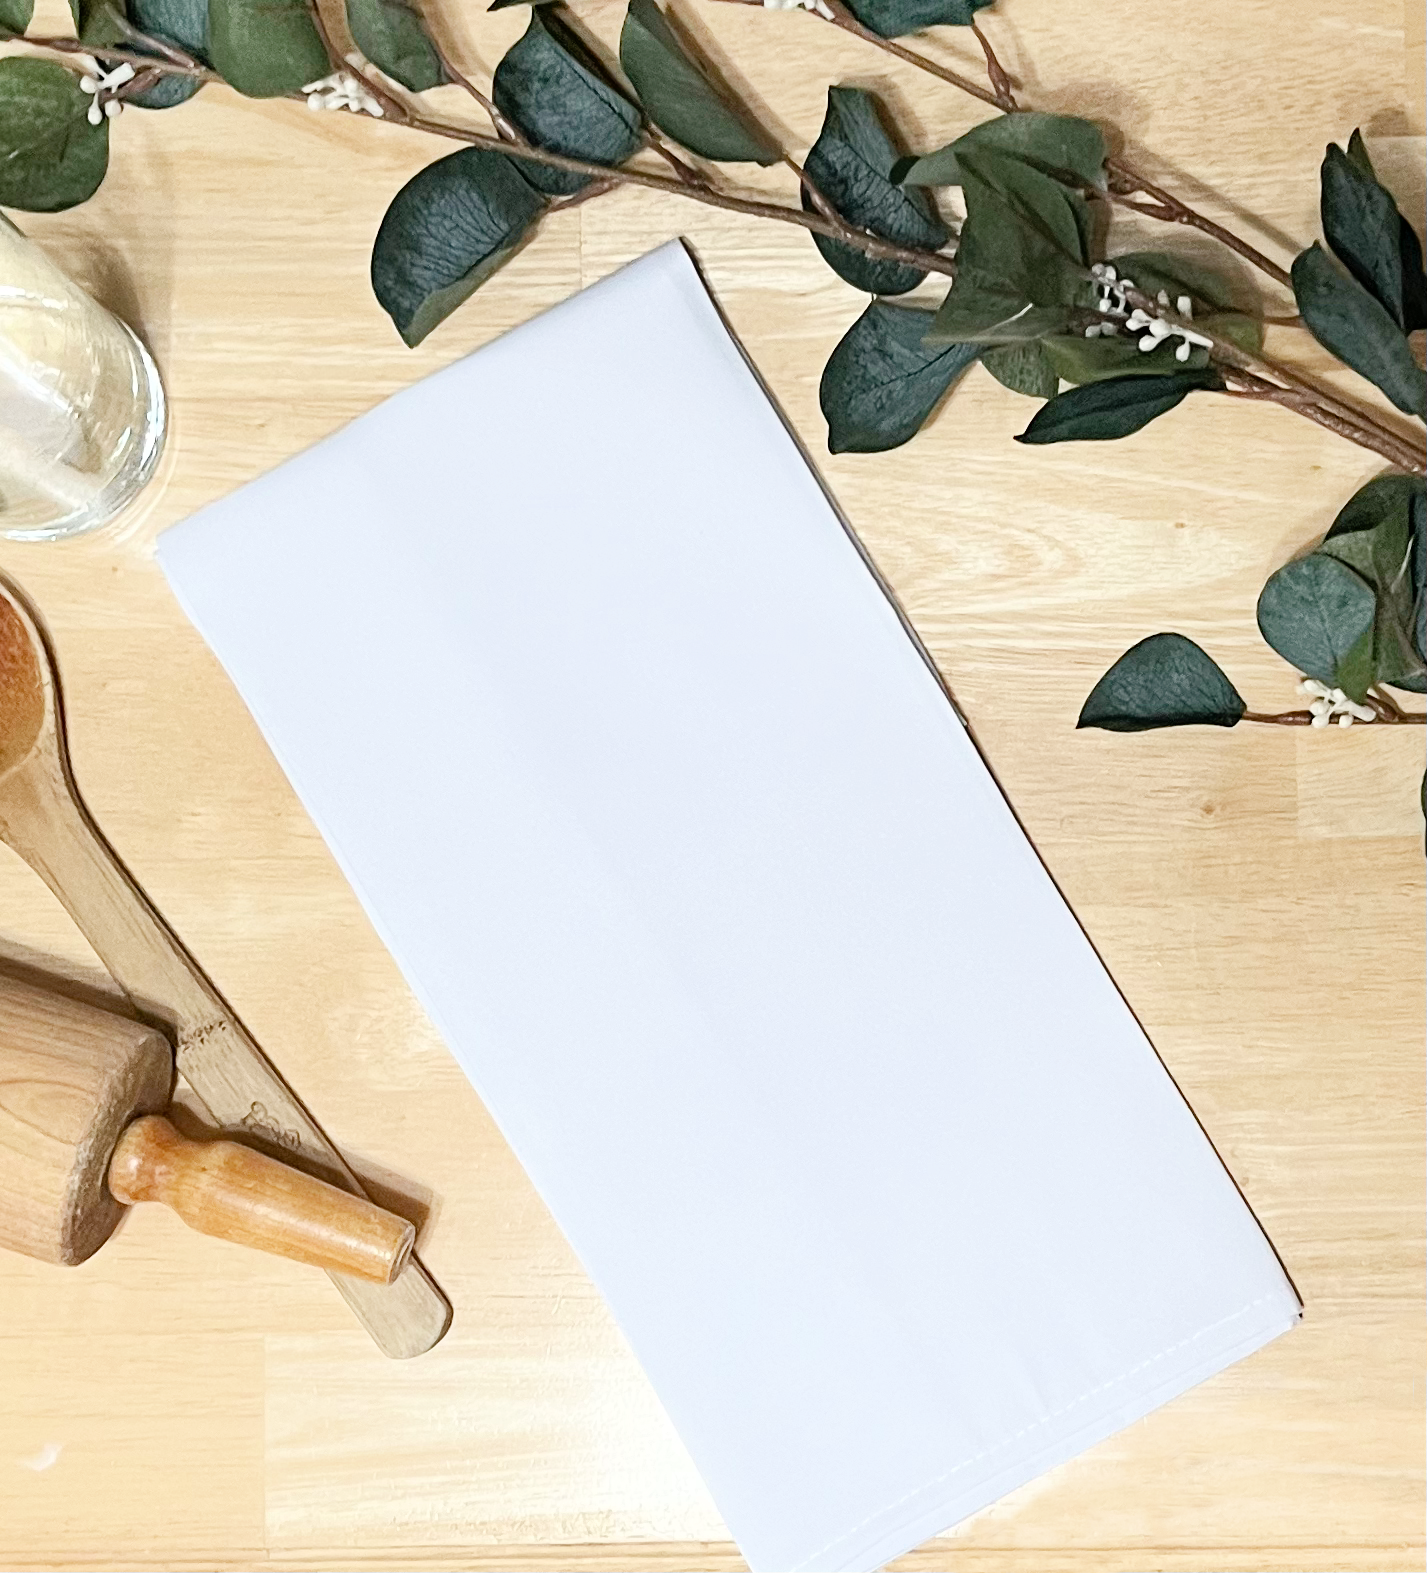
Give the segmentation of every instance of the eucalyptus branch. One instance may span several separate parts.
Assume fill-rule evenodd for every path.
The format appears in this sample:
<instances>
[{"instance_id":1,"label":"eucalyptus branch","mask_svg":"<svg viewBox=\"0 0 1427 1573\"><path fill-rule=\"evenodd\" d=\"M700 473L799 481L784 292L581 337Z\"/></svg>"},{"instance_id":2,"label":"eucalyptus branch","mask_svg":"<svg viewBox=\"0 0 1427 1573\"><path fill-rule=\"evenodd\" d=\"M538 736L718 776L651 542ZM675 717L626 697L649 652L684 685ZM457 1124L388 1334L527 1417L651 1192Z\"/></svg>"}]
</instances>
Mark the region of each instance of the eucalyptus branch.
<instances>
[{"instance_id":1,"label":"eucalyptus branch","mask_svg":"<svg viewBox=\"0 0 1427 1573\"><path fill-rule=\"evenodd\" d=\"M1130 209L1167 222L1193 227L1219 241L1282 285L1291 286L1289 273L1250 244L1201 214L1148 179L1121 158L1109 158L1106 166L1120 183L1108 193L1110 199ZM861 24L841 0L823 0L828 14L823 19L895 58L913 66L1005 113L1015 113L1022 107L1016 102L1010 77L1002 67L984 33L973 22L973 29L986 56L990 88L955 70L884 37ZM1153 207L1126 200L1137 191L1153 199ZM761 4L761 0L733 0L737 3Z\"/></svg>"},{"instance_id":2,"label":"eucalyptus branch","mask_svg":"<svg viewBox=\"0 0 1427 1573\"><path fill-rule=\"evenodd\" d=\"M1234 374L1241 393L1277 403L1385 457L1411 474L1427 475L1427 443L1420 443L1385 425L1370 412L1321 387L1295 369L1258 353L1253 353L1208 330L1203 320L1195 323L1130 285L1122 285L1121 292L1127 302L1149 315L1192 332L1209 341L1211 358L1221 369Z\"/></svg>"}]
</instances>

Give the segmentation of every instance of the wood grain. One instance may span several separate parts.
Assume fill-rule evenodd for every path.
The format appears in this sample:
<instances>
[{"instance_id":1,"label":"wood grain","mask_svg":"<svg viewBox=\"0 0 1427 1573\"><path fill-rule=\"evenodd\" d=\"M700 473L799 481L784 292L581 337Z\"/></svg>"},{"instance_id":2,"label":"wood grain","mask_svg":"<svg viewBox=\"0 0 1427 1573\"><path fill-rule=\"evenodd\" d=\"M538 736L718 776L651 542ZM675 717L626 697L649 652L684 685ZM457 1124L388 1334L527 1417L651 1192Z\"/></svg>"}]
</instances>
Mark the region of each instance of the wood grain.
<instances>
[{"instance_id":1,"label":"wood grain","mask_svg":"<svg viewBox=\"0 0 1427 1573\"><path fill-rule=\"evenodd\" d=\"M562 215L416 352L406 351L369 295L368 248L392 192L442 148L400 130L206 90L180 111L120 118L106 186L86 207L21 223L143 329L169 382L175 426L162 477L133 521L99 540L0 551L46 611L66 674L76 768L91 806L140 880L365 1177L425 1221L421 1249L457 1305L455 1329L433 1354L397 1367L377 1357L320 1280L281 1262L228 1251L153 1209L77 1273L15 1258L0 1263L0 1563L13 1568L731 1569L740 1565L691 1466L597 1296L374 935L229 684L170 597L149 555L157 531L672 234L686 234L733 325L940 664L1022 821L1281 1253L1308 1310L1302 1329L905 1559L903 1567L969 1573L1376 1573L1423 1568L1423 856L1414 803L1424 758L1417 729L1077 734L1078 705L1108 662L1145 633L1175 627L1209 647L1256 709L1293 704L1293 674L1258 640L1252 609L1265 575L1317 536L1377 461L1287 413L1203 399L1121 444L1030 450L1012 443L1031 407L974 368L915 444L886 456L827 455L816 393L821 364L862 303L823 266L806 236L650 194L621 193ZM1187 10L1140 0L1005 0L981 17L1032 104L1112 121L1145 171L1284 261L1317 235L1316 173L1324 143L1359 126L1410 170L1421 167L1421 72L1398 1L1211 0ZM929 148L983 117L982 109L807 16L676 0L682 18L801 151L818 131L826 83L847 80L884 92L913 145ZM33 875L0 856L0 936L9 955L57 957L76 977L103 986L95 958ZM526 15L438 3L450 49L482 82ZM581 1L577 8L609 46L622 7ZM948 32L926 49L978 70L973 41ZM1327 361L1285 329L1274 347L1321 372ZM1211 255L1192 238L1146 223L1143 240ZM22 1467L52 1441L63 1449L50 1469ZM454 116L464 100L449 87L432 96Z\"/></svg>"}]
</instances>

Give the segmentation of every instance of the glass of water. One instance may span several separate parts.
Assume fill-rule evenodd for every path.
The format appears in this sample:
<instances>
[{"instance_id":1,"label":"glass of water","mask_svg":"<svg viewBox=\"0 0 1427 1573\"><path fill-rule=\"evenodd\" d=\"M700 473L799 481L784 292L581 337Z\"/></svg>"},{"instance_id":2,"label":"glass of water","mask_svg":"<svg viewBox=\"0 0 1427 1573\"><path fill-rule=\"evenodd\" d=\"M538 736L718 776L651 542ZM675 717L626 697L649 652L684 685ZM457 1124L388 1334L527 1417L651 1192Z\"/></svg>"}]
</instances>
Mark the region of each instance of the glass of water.
<instances>
[{"instance_id":1,"label":"glass of water","mask_svg":"<svg viewBox=\"0 0 1427 1573\"><path fill-rule=\"evenodd\" d=\"M42 251L0 214L0 536L18 540L53 540L95 529L119 515L152 475L162 449L165 429L165 399L157 368L136 334L71 281Z\"/></svg>"}]
</instances>

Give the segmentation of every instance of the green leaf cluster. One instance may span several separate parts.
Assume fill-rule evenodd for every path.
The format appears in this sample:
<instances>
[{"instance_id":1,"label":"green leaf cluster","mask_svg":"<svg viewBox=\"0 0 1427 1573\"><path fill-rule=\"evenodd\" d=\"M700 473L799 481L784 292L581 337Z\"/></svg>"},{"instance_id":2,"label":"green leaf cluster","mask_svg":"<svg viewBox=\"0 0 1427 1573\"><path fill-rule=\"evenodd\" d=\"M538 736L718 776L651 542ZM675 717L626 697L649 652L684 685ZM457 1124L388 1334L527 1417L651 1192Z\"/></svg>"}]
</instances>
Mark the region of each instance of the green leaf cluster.
<instances>
[{"instance_id":1,"label":"green leaf cluster","mask_svg":"<svg viewBox=\"0 0 1427 1573\"><path fill-rule=\"evenodd\" d=\"M1265 640L1299 671L1362 704L1372 684L1388 684L1411 691L1427 692L1427 483L1416 477L1388 473L1369 482L1344 506L1320 546L1280 568L1267 582L1258 601L1258 623ZM1133 647L1102 677L1085 702L1078 725L1117 731L1134 731L1188 724L1232 726L1245 714L1244 703L1220 668L1198 645L1178 634L1161 632Z\"/></svg>"},{"instance_id":2,"label":"green leaf cluster","mask_svg":"<svg viewBox=\"0 0 1427 1573\"><path fill-rule=\"evenodd\" d=\"M632 156L644 142L646 120L661 128L699 156L731 162L776 163L782 152L737 97L687 45L653 0L630 0L620 41L620 57L634 96L613 80L591 47L553 5L534 4L526 31L495 67L492 100L534 147L613 168ZM374 291L408 344L416 344L521 247L553 198L578 193L593 177L486 149L472 149L438 161L406 184L389 207L374 245L371 268ZM407 0L348 0L354 34L370 58L409 86L433 85L439 61ZM371 28L364 39L359 17Z\"/></svg>"},{"instance_id":3,"label":"green leaf cluster","mask_svg":"<svg viewBox=\"0 0 1427 1573\"><path fill-rule=\"evenodd\" d=\"M1299 670L1361 702L1372 683L1384 683L1419 692L1427 688L1427 613L1424 609L1424 519L1427 515L1427 487L1420 478L1387 474L1368 483L1345 506L1319 547L1279 569L1267 582L1258 602L1258 624L1267 643Z\"/></svg>"},{"instance_id":4,"label":"green leaf cluster","mask_svg":"<svg viewBox=\"0 0 1427 1573\"><path fill-rule=\"evenodd\" d=\"M1031 114L1007 116L981 124L945 147L899 171L904 184L960 184L967 212L957 247L957 276L936 318L931 335L935 342L1006 343L1041 339L1068 331L1073 318L1093 306L1095 295L1089 272L1094 237L1091 210L1084 191L1103 183L1104 141L1097 127L1075 117Z\"/></svg>"},{"instance_id":5,"label":"green leaf cluster","mask_svg":"<svg viewBox=\"0 0 1427 1573\"><path fill-rule=\"evenodd\" d=\"M1322 228L1332 256L1316 243L1296 258L1291 271L1294 291L1304 323L1323 346L1375 385L1402 411L1427 420L1427 376L1413 355L1406 335L1427 325L1427 282L1419 239L1376 174L1359 131L1354 131L1346 152L1330 144L1320 172Z\"/></svg>"}]
</instances>

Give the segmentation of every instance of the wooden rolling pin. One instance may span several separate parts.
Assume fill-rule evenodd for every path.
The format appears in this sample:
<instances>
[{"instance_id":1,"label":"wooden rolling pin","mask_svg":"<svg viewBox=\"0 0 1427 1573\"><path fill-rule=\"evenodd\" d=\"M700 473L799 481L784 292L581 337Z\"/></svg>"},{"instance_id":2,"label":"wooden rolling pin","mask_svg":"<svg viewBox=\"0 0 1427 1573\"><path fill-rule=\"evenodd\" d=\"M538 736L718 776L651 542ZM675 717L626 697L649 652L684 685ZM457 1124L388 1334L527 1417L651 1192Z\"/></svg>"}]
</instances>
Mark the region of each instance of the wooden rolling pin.
<instances>
[{"instance_id":1,"label":"wooden rolling pin","mask_svg":"<svg viewBox=\"0 0 1427 1573\"><path fill-rule=\"evenodd\" d=\"M414 1226L369 1202L235 1142L190 1142L165 1119L174 1075L171 1046L157 1030L0 975L0 1246L60 1265L77 1265L107 1241L129 1203L163 1201L197 1231L377 1283L392 1283L411 1256Z\"/></svg>"}]
</instances>

